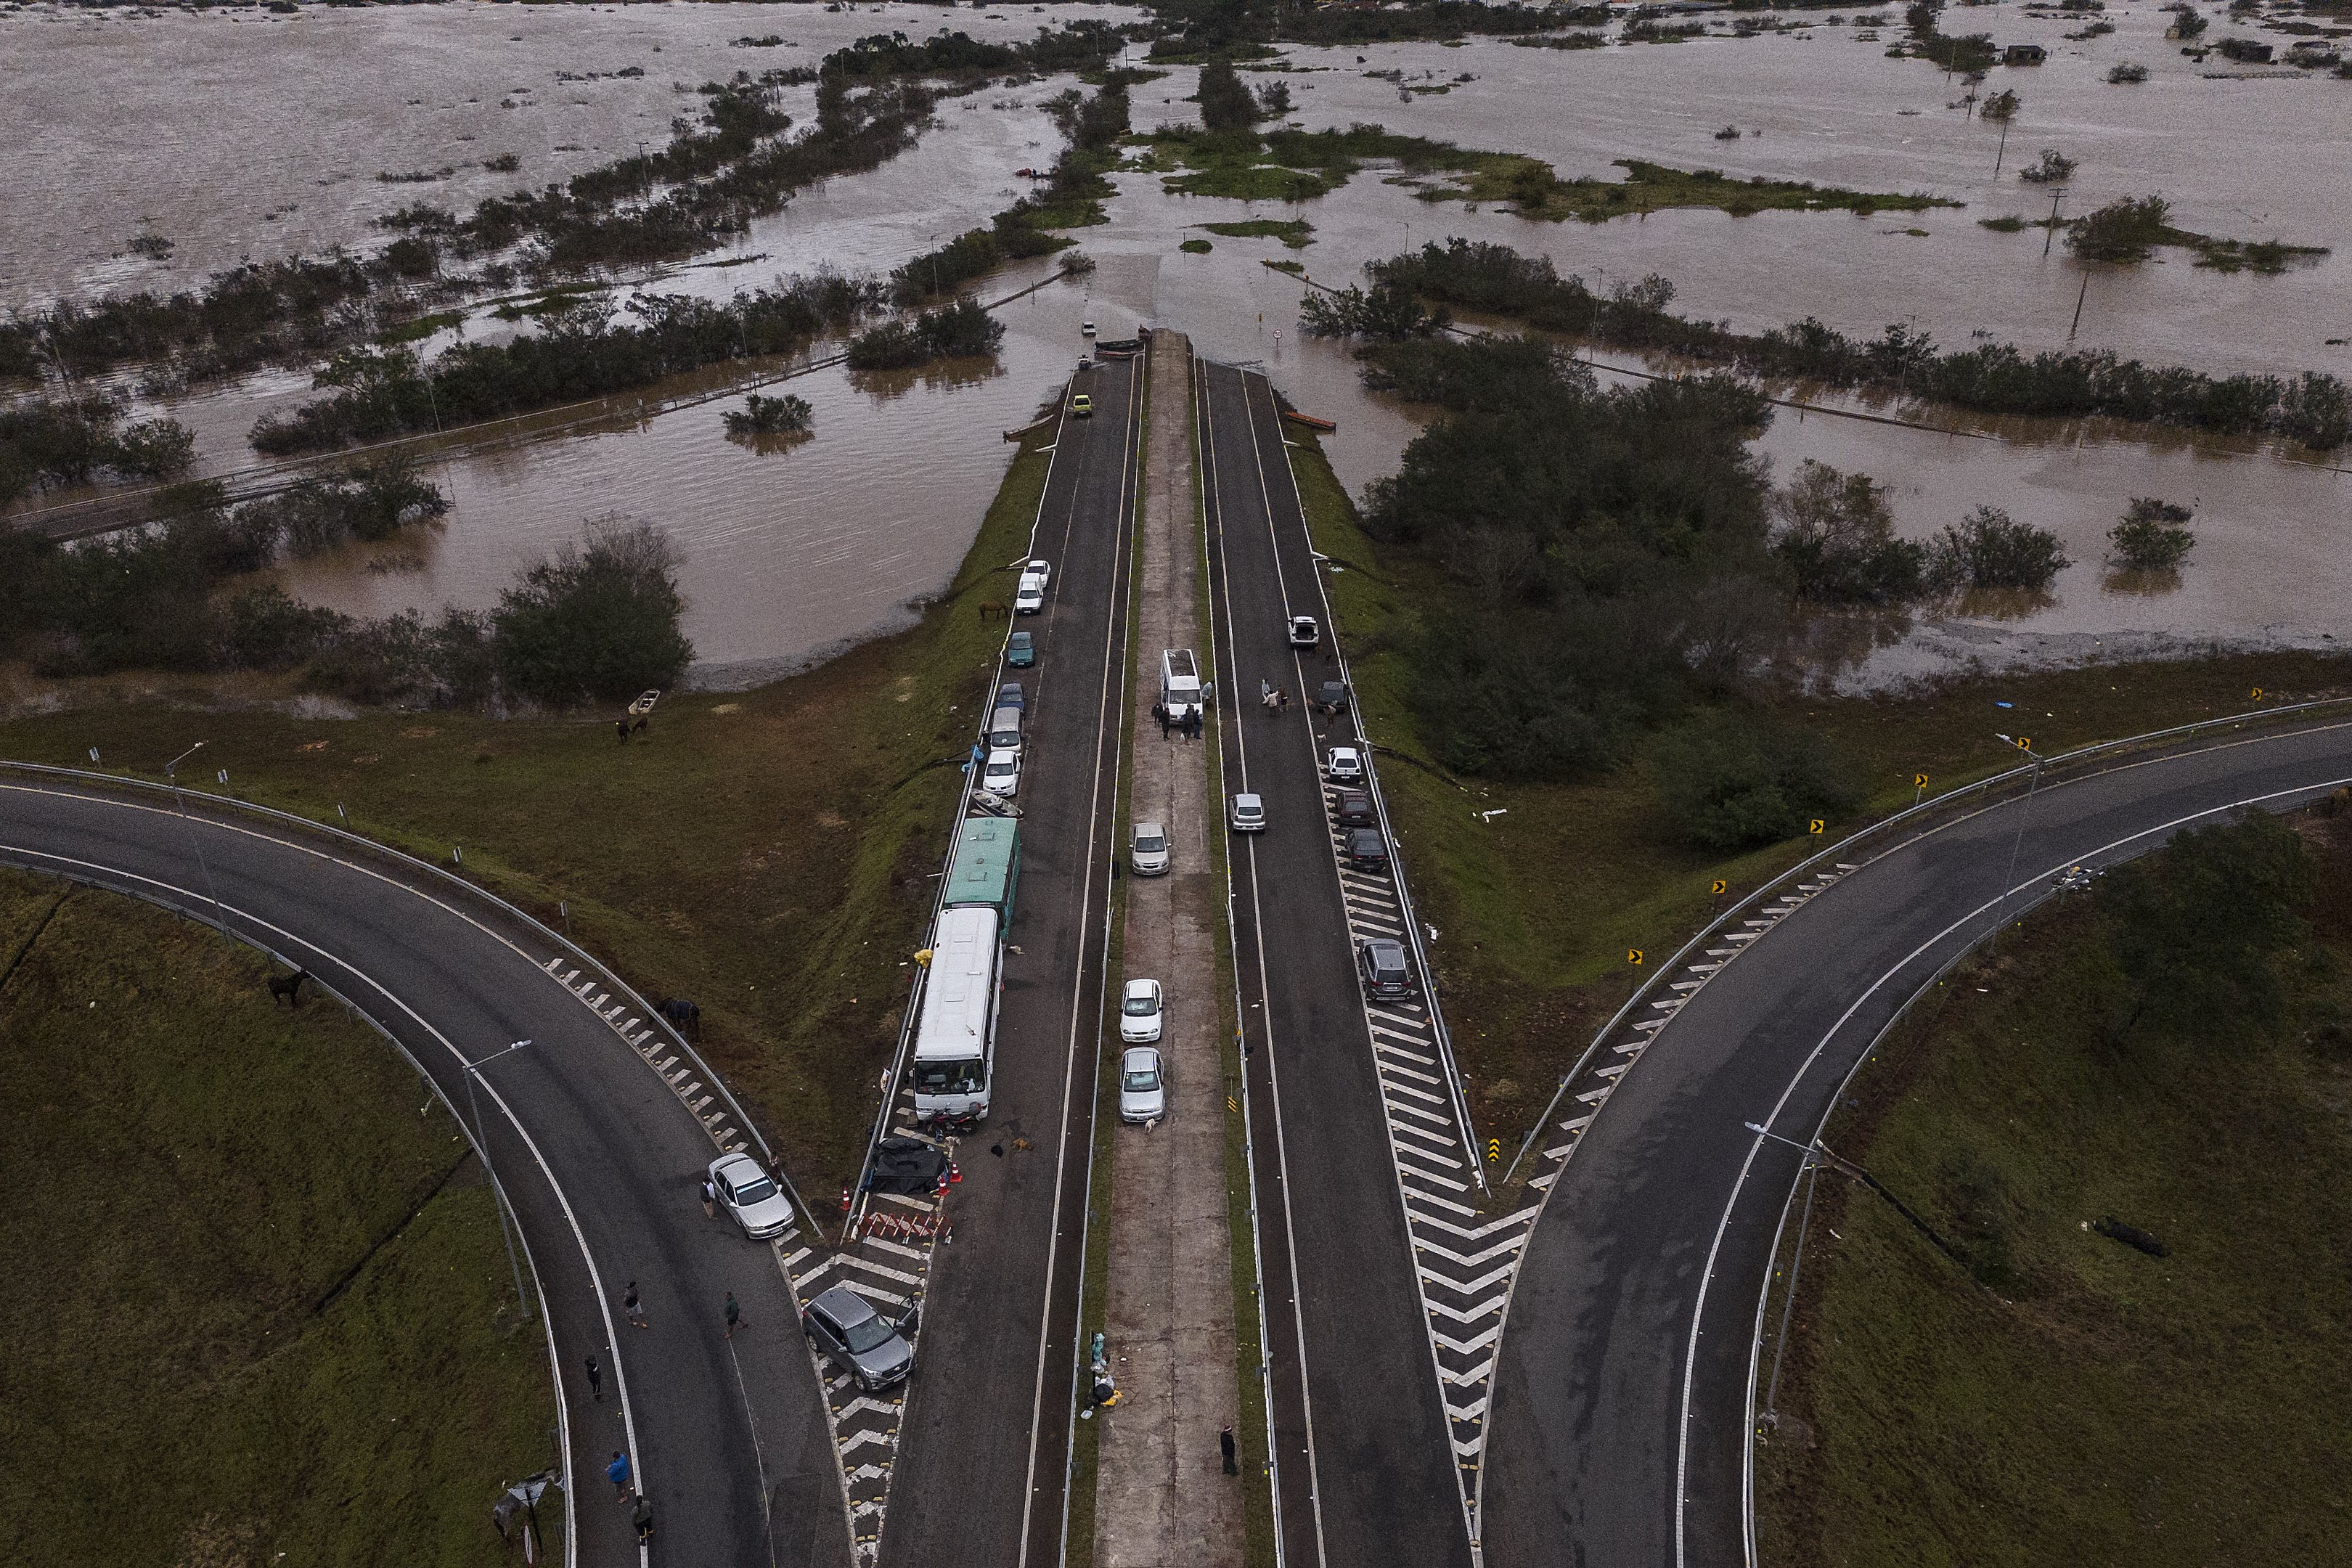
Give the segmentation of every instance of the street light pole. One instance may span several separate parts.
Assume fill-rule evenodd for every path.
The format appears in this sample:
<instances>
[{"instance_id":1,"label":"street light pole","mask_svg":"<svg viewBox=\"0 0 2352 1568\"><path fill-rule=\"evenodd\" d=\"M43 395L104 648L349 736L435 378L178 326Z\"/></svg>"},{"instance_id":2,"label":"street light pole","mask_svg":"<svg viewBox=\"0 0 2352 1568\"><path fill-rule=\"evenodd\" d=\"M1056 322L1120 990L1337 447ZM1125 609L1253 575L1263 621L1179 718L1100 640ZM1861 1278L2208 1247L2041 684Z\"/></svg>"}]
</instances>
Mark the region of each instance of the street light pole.
<instances>
[{"instance_id":1,"label":"street light pole","mask_svg":"<svg viewBox=\"0 0 2352 1568\"><path fill-rule=\"evenodd\" d=\"M1997 905L2004 905L2014 884L2014 875L2032 801L2038 787L2039 772L2043 759L2023 740L1996 731L1998 738L2025 752L2032 760L2028 795L2021 805L2016 835L2013 839L2011 855L1998 896ZM1998 917L1987 946L1989 952L1997 944L2002 922Z\"/></svg>"},{"instance_id":2,"label":"street light pole","mask_svg":"<svg viewBox=\"0 0 2352 1568\"><path fill-rule=\"evenodd\" d=\"M489 1175L502 1235L508 1251L523 1321L530 1322L532 1313L530 1300L523 1286L509 1218L504 1191L489 1159L474 1083L481 1068L508 1054L531 1045L531 1040L524 1037L477 1061L465 1063L463 1068L472 1117L475 1146Z\"/></svg>"},{"instance_id":3,"label":"street light pole","mask_svg":"<svg viewBox=\"0 0 2352 1568\"><path fill-rule=\"evenodd\" d=\"M185 810L184 800L176 775L176 769L182 762L205 747L205 742L200 740L164 765L167 780L173 794L177 812L192 850L198 860L208 897L214 908L215 927L226 934L225 912L199 838L194 833Z\"/></svg>"}]
</instances>

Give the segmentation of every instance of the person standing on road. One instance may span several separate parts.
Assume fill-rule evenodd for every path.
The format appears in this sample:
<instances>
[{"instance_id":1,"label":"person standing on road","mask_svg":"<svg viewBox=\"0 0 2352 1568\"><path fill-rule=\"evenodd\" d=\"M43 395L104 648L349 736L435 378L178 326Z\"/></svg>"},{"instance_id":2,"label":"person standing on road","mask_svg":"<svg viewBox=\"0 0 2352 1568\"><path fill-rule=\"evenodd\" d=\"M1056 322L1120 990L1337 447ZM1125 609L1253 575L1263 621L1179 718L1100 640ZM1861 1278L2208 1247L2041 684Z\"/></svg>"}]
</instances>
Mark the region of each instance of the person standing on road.
<instances>
[{"instance_id":1,"label":"person standing on road","mask_svg":"<svg viewBox=\"0 0 2352 1568\"><path fill-rule=\"evenodd\" d=\"M702 1205L707 1218L715 1218L717 1195L714 1182L707 1175L701 1180L699 1189Z\"/></svg>"},{"instance_id":2,"label":"person standing on road","mask_svg":"<svg viewBox=\"0 0 2352 1568\"><path fill-rule=\"evenodd\" d=\"M725 1293L723 1310L726 1326L726 1337L730 1340L736 1329L744 1322L740 1308L731 1290Z\"/></svg>"},{"instance_id":3,"label":"person standing on road","mask_svg":"<svg viewBox=\"0 0 2352 1568\"><path fill-rule=\"evenodd\" d=\"M616 1487L617 1500L627 1501L630 1495L631 1468L625 1453L615 1451L606 1471L607 1477Z\"/></svg>"},{"instance_id":4,"label":"person standing on road","mask_svg":"<svg viewBox=\"0 0 2352 1568\"><path fill-rule=\"evenodd\" d=\"M639 1491L632 1510L631 1520L637 1531L637 1541L641 1546L648 1543L654 1532L654 1514L650 1500Z\"/></svg>"},{"instance_id":5,"label":"person standing on road","mask_svg":"<svg viewBox=\"0 0 2352 1568\"><path fill-rule=\"evenodd\" d=\"M624 1300L625 1315L631 1325L645 1329L650 1327L638 1293L636 1282L632 1279L627 1286Z\"/></svg>"},{"instance_id":6,"label":"person standing on road","mask_svg":"<svg viewBox=\"0 0 2352 1568\"><path fill-rule=\"evenodd\" d=\"M1219 1440L1223 1473L1227 1475L1239 1475L1236 1461L1236 1444L1232 1426L1228 1423L1221 1430Z\"/></svg>"},{"instance_id":7,"label":"person standing on road","mask_svg":"<svg viewBox=\"0 0 2352 1568\"><path fill-rule=\"evenodd\" d=\"M1154 718L1158 721L1164 741L1168 738L1170 727L1170 716L1168 709L1164 701L1156 701L1151 711Z\"/></svg>"},{"instance_id":8,"label":"person standing on road","mask_svg":"<svg viewBox=\"0 0 2352 1568\"><path fill-rule=\"evenodd\" d=\"M592 1399L601 1403L601 1369L594 1356L591 1354L585 1358L585 1373L592 1391Z\"/></svg>"}]
</instances>

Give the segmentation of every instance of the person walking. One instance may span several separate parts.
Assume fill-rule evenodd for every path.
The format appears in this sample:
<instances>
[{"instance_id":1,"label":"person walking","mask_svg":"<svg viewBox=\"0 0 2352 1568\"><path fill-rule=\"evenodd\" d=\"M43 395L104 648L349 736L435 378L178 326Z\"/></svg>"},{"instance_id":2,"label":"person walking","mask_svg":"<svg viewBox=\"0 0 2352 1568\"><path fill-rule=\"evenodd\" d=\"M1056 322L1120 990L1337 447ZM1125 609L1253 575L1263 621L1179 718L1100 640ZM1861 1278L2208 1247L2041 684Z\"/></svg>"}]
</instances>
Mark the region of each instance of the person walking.
<instances>
[{"instance_id":1,"label":"person walking","mask_svg":"<svg viewBox=\"0 0 2352 1568\"><path fill-rule=\"evenodd\" d=\"M592 1399L601 1403L601 1390L602 1379L601 1369L594 1356L591 1354L585 1358L585 1373L592 1391Z\"/></svg>"},{"instance_id":2,"label":"person walking","mask_svg":"<svg viewBox=\"0 0 2352 1568\"><path fill-rule=\"evenodd\" d=\"M1164 741L1168 738L1170 727L1170 716L1168 709L1164 701L1156 701L1152 710L1152 715L1158 721Z\"/></svg>"},{"instance_id":3,"label":"person walking","mask_svg":"<svg viewBox=\"0 0 2352 1568\"><path fill-rule=\"evenodd\" d=\"M725 1293L723 1310L726 1326L726 1337L730 1340L735 1331L744 1321L739 1303L731 1290Z\"/></svg>"},{"instance_id":4,"label":"person walking","mask_svg":"<svg viewBox=\"0 0 2352 1568\"><path fill-rule=\"evenodd\" d=\"M649 1499L639 1491L632 1510L631 1520L637 1531L637 1541L641 1546L648 1543L654 1532L654 1513Z\"/></svg>"},{"instance_id":5,"label":"person walking","mask_svg":"<svg viewBox=\"0 0 2352 1568\"><path fill-rule=\"evenodd\" d=\"M616 1487L617 1500L627 1501L630 1495L631 1468L625 1454L616 1450L606 1470L607 1477Z\"/></svg>"},{"instance_id":6,"label":"person walking","mask_svg":"<svg viewBox=\"0 0 2352 1568\"><path fill-rule=\"evenodd\" d=\"M717 1194L713 1181L707 1174L700 1182L699 1189L701 1201L707 1218L715 1218Z\"/></svg>"},{"instance_id":7,"label":"person walking","mask_svg":"<svg viewBox=\"0 0 2352 1568\"><path fill-rule=\"evenodd\" d=\"M626 1321L635 1326L644 1330L650 1327L639 1296L636 1282L632 1279L625 1291L624 1305Z\"/></svg>"},{"instance_id":8,"label":"person walking","mask_svg":"<svg viewBox=\"0 0 2352 1568\"><path fill-rule=\"evenodd\" d=\"M1236 1444L1232 1426L1228 1423L1221 1429L1219 1443L1223 1462L1223 1472L1227 1475L1238 1475Z\"/></svg>"}]
</instances>

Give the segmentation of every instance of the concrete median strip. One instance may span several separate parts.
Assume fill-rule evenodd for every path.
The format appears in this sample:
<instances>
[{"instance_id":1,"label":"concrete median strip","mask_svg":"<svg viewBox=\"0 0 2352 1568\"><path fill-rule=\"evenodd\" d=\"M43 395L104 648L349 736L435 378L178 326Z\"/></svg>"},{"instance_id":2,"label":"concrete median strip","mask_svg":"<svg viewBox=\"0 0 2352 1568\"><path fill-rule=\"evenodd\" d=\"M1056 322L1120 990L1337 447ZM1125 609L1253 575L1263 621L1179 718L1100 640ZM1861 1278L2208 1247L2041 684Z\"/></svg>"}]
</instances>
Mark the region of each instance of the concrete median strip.
<instances>
[{"instance_id":1,"label":"concrete median strip","mask_svg":"<svg viewBox=\"0 0 2352 1568\"><path fill-rule=\"evenodd\" d=\"M1166 1115L1155 1127L1117 1130L1103 1327L1118 1404L1098 1409L1094 1563L1104 1568L1170 1563L1238 1568L1244 1552L1243 1485L1220 1474L1219 1431L1240 1415L1228 1211L1221 1032L1216 998L1229 983L1220 971L1213 931L1223 915L1210 839L1223 831L1222 810L1208 792L1209 745L1163 739L1142 695L1133 717L1130 816L1167 826L1173 860L1168 876L1128 879L1122 943L1125 977L1158 979L1166 1000L1160 1041ZM1190 416L1191 351L1182 338L1163 332L1154 342L1134 641L1142 693L1155 696L1162 649L1192 647L1202 605ZM1121 1042L1108 1030L1099 1048L1117 1054Z\"/></svg>"}]
</instances>

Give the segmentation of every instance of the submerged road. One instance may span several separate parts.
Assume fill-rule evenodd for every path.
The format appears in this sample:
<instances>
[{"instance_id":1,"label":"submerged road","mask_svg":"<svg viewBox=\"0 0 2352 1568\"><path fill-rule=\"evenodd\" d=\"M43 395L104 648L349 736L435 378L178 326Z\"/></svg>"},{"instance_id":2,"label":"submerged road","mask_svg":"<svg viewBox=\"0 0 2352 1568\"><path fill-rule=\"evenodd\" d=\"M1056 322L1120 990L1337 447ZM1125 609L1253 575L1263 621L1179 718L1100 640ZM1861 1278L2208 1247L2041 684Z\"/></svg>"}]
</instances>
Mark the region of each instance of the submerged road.
<instances>
[{"instance_id":1,"label":"submerged road","mask_svg":"<svg viewBox=\"0 0 2352 1568\"><path fill-rule=\"evenodd\" d=\"M190 795L184 817L168 793L17 770L0 771L0 863L72 878L195 915L308 970L400 1044L461 1116L477 1101L488 1160L517 1216L552 1334L565 1443L550 1442L549 1464L567 1466L578 1562L615 1566L642 1561L627 1509L604 1475L614 1453L625 1453L655 1509L659 1559L672 1563L838 1566L851 1560L845 1510L815 1376L774 1251L702 1215L696 1183L722 1143L743 1142L745 1124L728 1100L706 1126L677 1091L711 1077L610 976L538 926L470 888L372 846ZM751 1324L728 1340L720 1304L731 1289ZM622 1295L635 1281L649 1326L626 1323ZM593 1354L604 1371L602 1399L592 1396L583 1364ZM464 1063L480 1064L470 1102Z\"/></svg>"},{"instance_id":2,"label":"submerged road","mask_svg":"<svg viewBox=\"0 0 2352 1568\"><path fill-rule=\"evenodd\" d=\"M1021 869L1005 957L990 1118L957 1149L963 1179L951 1198L956 1239L937 1250L926 1292L922 1340L908 1389L879 1554L883 1563L1015 1565L1060 1562L1089 1163L1121 736L1125 733L1129 578L1139 462L1143 357L1082 372L1069 389L1092 397L1092 417L1062 419L1035 533L1034 553L1054 563L1046 609L1016 624L1035 636L1036 665L1010 674L1024 684L1026 711L1020 808Z\"/></svg>"},{"instance_id":3,"label":"submerged road","mask_svg":"<svg viewBox=\"0 0 2352 1568\"><path fill-rule=\"evenodd\" d=\"M1494 1565L1735 1565L1748 1561L1747 1479L1752 1343L1775 1231L1802 1155L1747 1131L1753 1121L1801 1145L1811 1142L1848 1073L1906 1001L1960 953L2046 892L2053 876L2074 863L2106 864L2153 849L2173 832L2248 809L2283 810L2352 780L2352 725L2337 724L2222 741L2088 773L1896 840L1794 907L1706 980L1619 1081L1552 1187L1519 1274L1500 1352L1485 1507L1486 1560Z\"/></svg>"}]
</instances>

